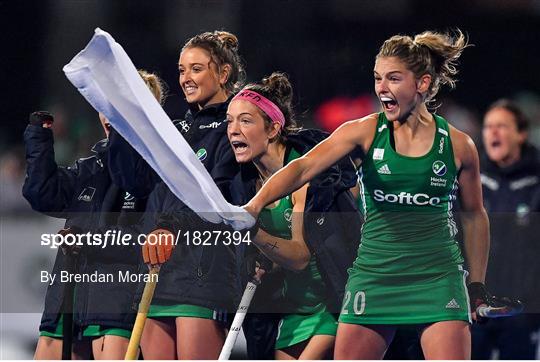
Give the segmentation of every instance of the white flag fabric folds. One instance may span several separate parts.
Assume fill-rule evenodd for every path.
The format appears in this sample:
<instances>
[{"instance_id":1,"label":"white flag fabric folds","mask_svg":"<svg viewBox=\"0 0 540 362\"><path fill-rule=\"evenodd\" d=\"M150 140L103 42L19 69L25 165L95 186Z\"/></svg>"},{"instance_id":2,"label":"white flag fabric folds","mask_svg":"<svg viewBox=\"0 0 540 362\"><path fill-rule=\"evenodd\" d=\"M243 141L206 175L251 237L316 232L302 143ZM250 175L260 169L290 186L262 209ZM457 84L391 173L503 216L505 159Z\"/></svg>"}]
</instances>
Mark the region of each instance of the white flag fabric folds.
<instances>
[{"instance_id":1,"label":"white flag fabric folds","mask_svg":"<svg viewBox=\"0 0 540 362\"><path fill-rule=\"evenodd\" d=\"M105 115L115 129L137 150L168 186L173 193L190 208L206 220L215 223L223 222L238 230L251 227L255 222L254 218L240 207L229 204L225 199L207 171L183 137L173 124L142 79L124 49L106 32L98 28L87 46L70 61L63 69L68 79L94 108Z\"/></svg>"}]
</instances>

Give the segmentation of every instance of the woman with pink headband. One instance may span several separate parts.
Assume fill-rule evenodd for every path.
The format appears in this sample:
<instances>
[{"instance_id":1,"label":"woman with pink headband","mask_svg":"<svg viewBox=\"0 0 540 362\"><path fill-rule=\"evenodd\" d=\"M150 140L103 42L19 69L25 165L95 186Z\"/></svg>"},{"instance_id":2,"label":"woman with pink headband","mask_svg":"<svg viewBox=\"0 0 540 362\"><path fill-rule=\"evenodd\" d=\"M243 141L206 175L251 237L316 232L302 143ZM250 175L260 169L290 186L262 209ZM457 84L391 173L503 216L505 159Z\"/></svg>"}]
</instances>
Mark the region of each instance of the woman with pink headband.
<instances>
[{"instance_id":1,"label":"woman with pink headband","mask_svg":"<svg viewBox=\"0 0 540 362\"><path fill-rule=\"evenodd\" d=\"M343 162L321 178L320 183L308 184L263 209L259 217L259 229L255 236L251 234L252 241L268 259L283 268L284 282L281 292L280 307L285 314L279 323L279 329L275 346L275 359L322 359L331 357L337 328L337 319L335 314L339 309L340 295L346 280L346 270L352 263L353 248L357 246L356 235L350 252L345 245L340 245L337 260L341 262L341 278L335 274L323 255L331 255L325 244L326 239L320 231L312 238L310 232L317 229L311 225L306 206L324 202L330 205L336 200L333 196L328 198L320 197L318 184L324 184L349 202L351 211L356 206L349 189L356 186L355 172L350 162ZM309 150L313 145L324 137L322 132L298 129L294 120L291 104L292 96L292 87L286 75L279 73L274 73L260 83L248 85L233 98L227 110L228 138L233 148L236 159L241 165L242 172L232 183L237 189L234 193L245 197L234 201L240 204L247 201L274 173ZM259 288L254 307L259 311L269 313L269 305L278 305L277 300L264 297L266 293ZM342 224L327 235L328 237L346 229ZM345 241L346 237L340 235L336 240ZM359 216L355 214L356 224L359 228ZM267 302L267 309L261 306L261 302ZM267 283L263 277L262 288ZM353 222L348 224L354 228Z\"/></svg>"}]
</instances>

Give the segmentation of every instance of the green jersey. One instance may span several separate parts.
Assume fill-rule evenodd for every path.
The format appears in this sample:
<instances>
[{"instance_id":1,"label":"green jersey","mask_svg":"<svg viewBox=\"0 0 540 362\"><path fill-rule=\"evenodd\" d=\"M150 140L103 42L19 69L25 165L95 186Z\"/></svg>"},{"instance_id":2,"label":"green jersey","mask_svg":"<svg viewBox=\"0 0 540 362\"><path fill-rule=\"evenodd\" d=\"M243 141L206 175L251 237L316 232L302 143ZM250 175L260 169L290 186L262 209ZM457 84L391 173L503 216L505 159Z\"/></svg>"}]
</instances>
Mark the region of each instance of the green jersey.
<instances>
[{"instance_id":1,"label":"green jersey","mask_svg":"<svg viewBox=\"0 0 540 362\"><path fill-rule=\"evenodd\" d=\"M305 313L309 313L313 310L319 308L325 293L325 287L317 267L315 258L311 257L309 264L304 270L297 272L286 270L285 285L283 292L285 299L293 306L294 312ZM272 208L264 208L259 215L259 222L262 229L274 236L285 239L291 239L291 224L293 207L292 200L292 196L288 195L278 201L278 204ZM292 149L286 163L300 157L300 153Z\"/></svg>"},{"instance_id":2,"label":"green jersey","mask_svg":"<svg viewBox=\"0 0 540 362\"><path fill-rule=\"evenodd\" d=\"M365 220L362 231L362 239L355 262L350 270L340 321L345 323L372 324L392 324L425 323L443 320L469 320L467 298L464 279L466 274L462 267L463 259L460 248L455 238L457 229L452 210L458 187L458 175L447 121L434 114L435 130L432 147L425 155L417 157L404 156L396 152L393 142L393 124L386 119L384 113L380 113L371 147L366 154L359 171L361 191L361 203Z\"/></svg>"},{"instance_id":3,"label":"green jersey","mask_svg":"<svg viewBox=\"0 0 540 362\"><path fill-rule=\"evenodd\" d=\"M326 289L316 263L316 259L312 256L306 268L298 272L285 270L285 283L283 291L283 296L292 313L284 315L280 322L275 347L277 349L283 349L307 340L315 335L336 335L337 327L337 318L327 311L325 301ZM280 199L275 207L263 209L259 216L260 227L270 234L283 239L292 239L291 226L292 214L293 210L292 195ZM292 148L286 163L300 157L300 154Z\"/></svg>"},{"instance_id":4,"label":"green jersey","mask_svg":"<svg viewBox=\"0 0 540 362\"><path fill-rule=\"evenodd\" d=\"M452 212L452 204L455 199L458 186L457 173L448 124L442 117L434 115L436 126L434 141L432 147L425 155L418 157L405 156L396 152L391 142L392 137L390 128L392 124L386 120L383 112L379 116L375 138L360 168L361 202L365 219L363 230L363 241L400 248L439 247L442 243L448 246L455 245L454 236L458 233Z\"/></svg>"}]
</instances>

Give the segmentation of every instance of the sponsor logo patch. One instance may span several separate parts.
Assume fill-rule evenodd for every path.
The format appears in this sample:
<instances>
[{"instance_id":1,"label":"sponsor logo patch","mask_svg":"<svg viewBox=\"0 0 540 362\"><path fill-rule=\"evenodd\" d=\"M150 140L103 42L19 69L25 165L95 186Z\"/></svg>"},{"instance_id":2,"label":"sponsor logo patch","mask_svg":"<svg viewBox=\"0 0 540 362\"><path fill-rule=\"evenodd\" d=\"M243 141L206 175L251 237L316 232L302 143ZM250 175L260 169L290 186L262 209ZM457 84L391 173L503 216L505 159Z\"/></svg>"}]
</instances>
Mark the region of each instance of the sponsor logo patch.
<instances>
[{"instance_id":1,"label":"sponsor logo patch","mask_svg":"<svg viewBox=\"0 0 540 362\"><path fill-rule=\"evenodd\" d=\"M125 192L124 198L124 202L122 206L122 209L125 210L130 210L135 208L135 200L134 202L135 197L130 194L131 193Z\"/></svg>"},{"instance_id":2,"label":"sponsor logo patch","mask_svg":"<svg viewBox=\"0 0 540 362\"><path fill-rule=\"evenodd\" d=\"M457 301L454 298L448 302L446 306L447 309L459 309L460 307L460 306Z\"/></svg>"},{"instance_id":3,"label":"sponsor logo patch","mask_svg":"<svg viewBox=\"0 0 540 362\"><path fill-rule=\"evenodd\" d=\"M384 165L380 167L377 171L379 174L391 174L391 172L387 164L384 164Z\"/></svg>"},{"instance_id":4,"label":"sponsor logo patch","mask_svg":"<svg viewBox=\"0 0 540 362\"><path fill-rule=\"evenodd\" d=\"M201 125L200 124L199 129L204 129L211 128L215 129L219 127L224 121L219 122L215 121L207 125Z\"/></svg>"},{"instance_id":5,"label":"sponsor logo patch","mask_svg":"<svg viewBox=\"0 0 540 362\"><path fill-rule=\"evenodd\" d=\"M412 205L423 206L427 205L434 206L438 205L442 201L437 197L430 197L429 195L421 193L416 194L412 194L408 192L401 192L398 194L390 194L392 193L385 194L383 190L375 189L373 195L375 201L381 202L385 202L393 204L396 203L406 205Z\"/></svg>"}]
</instances>

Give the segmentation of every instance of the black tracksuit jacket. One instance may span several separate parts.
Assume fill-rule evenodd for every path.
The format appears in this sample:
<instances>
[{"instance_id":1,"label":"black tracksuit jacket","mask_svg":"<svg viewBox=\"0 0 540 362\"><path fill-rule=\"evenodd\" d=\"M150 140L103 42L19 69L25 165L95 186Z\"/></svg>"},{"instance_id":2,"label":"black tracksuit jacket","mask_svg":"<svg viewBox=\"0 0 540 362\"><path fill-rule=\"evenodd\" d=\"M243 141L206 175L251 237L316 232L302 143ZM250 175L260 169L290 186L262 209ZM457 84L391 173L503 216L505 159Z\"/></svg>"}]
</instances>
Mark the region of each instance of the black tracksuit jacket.
<instances>
[{"instance_id":1,"label":"black tracksuit jacket","mask_svg":"<svg viewBox=\"0 0 540 362\"><path fill-rule=\"evenodd\" d=\"M235 311L241 293L240 286L238 260L235 246L225 246L221 243L215 246L188 246L185 239L181 238L173 251L171 258L161 267L159 278L153 301L160 305L181 304L193 304L220 311ZM222 230L227 228L223 225L216 225L204 221L196 214L187 208L168 188L140 155L123 139L114 132L111 136L110 166L113 182L133 195L140 197L148 196L147 208L144 215L143 230L148 233L157 228L166 228L175 233L189 231ZM200 110L191 109L187 113L184 121L175 121L175 125L199 158L226 199L230 201L230 181L239 170L226 134L227 127L226 112L229 101L208 106Z\"/></svg>"},{"instance_id":2,"label":"black tracksuit jacket","mask_svg":"<svg viewBox=\"0 0 540 362\"><path fill-rule=\"evenodd\" d=\"M75 229L82 233L103 233L109 229L121 230L125 233L136 233L139 220L146 200L133 198L112 184L107 165L107 140L100 141L92 148L93 156L77 160L71 167L60 167L55 163L52 130L30 124L25 130L24 137L26 149L27 173L23 188L23 194L34 210L55 217L67 219L65 226ZM136 309L135 292L138 286L119 282L117 275L118 271L134 273L138 273L141 267L140 248L132 246L109 246L105 248L84 245L76 259L72 260L59 249L52 272L57 276L54 284L48 287L40 330L54 331L61 313L66 283L59 282L61 270L80 273L114 273L114 283L79 283L75 285L75 295L73 308L75 325L82 328L91 324L128 329L132 328Z\"/></svg>"}]
</instances>

